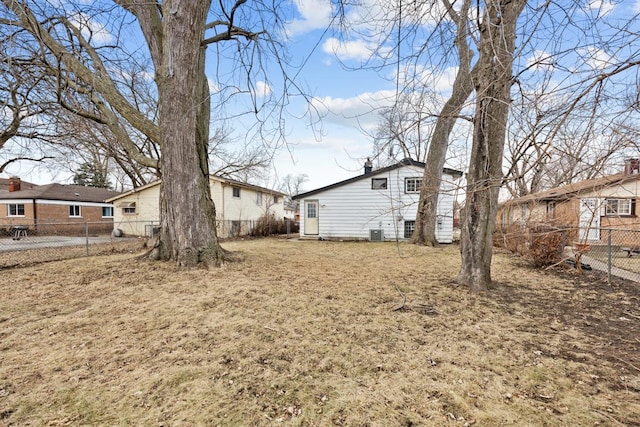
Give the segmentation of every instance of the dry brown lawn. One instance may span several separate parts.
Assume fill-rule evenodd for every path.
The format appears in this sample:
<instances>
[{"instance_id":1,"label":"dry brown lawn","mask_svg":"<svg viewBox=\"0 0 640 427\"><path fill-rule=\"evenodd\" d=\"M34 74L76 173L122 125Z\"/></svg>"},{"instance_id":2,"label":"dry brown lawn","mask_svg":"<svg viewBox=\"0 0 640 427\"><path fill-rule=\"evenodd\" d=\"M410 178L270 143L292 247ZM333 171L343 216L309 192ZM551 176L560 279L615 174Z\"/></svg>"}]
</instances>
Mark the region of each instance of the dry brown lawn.
<instances>
[{"instance_id":1,"label":"dry brown lawn","mask_svg":"<svg viewBox=\"0 0 640 427\"><path fill-rule=\"evenodd\" d=\"M460 265L458 247L427 248L401 244L347 243L267 239L225 243L225 248L242 253L244 260L219 269L179 271L172 263L139 262L130 253L52 262L0 272L0 426L360 426L639 426L640 418L640 285L621 282L609 286L600 277L531 270L516 258L504 253L495 254L493 272L498 287L485 294L475 295L452 283Z\"/></svg>"}]
</instances>

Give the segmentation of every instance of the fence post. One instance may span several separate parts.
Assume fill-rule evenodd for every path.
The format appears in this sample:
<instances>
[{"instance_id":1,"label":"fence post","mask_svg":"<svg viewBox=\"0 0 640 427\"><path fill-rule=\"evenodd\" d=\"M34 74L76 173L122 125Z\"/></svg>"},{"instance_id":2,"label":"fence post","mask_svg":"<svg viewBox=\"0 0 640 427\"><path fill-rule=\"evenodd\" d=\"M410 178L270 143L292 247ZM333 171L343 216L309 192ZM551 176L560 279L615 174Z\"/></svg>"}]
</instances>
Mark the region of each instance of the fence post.
<instances>
[{"instance_id":1,"label":"fence post","mask_svg":"<svg viewBox=\"0 0 640 427\"><path fill-rule=\"evenodd\" d=\"M611 282L612 262L612 230L608 228L608 245L607 243L608 251L608 264L607 281L610 286Z\"/></svg>"},{"instance_id":2,"label":"fence post","mask_svg":"<svg viewBox=\"0 0 640 427\"><path fill-rule=\"evenodd\" d=\"M89 241L88 222L85 222L85 231L86 249L86 254L88 257L90 253L89 248Z\"/></svg>"}]
</instances>

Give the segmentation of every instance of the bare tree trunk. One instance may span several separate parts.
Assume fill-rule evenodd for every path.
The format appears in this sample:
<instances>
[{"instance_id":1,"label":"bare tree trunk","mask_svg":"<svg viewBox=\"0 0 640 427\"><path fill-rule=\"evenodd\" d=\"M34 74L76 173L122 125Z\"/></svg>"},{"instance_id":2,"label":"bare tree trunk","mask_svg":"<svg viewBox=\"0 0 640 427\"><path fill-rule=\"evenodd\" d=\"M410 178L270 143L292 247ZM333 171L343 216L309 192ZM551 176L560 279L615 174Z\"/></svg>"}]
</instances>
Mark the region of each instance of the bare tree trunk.
<instances>
[{"instance_id":1,"label":"bare tree trunk","mask_svg":"<svg viewBox=\"0 0 640 427\"><path fill-rule=\"evenodd\" d=\"M437 246L438 242L436 238L437 205L444 164L445 164L450 135L464 105L474 88L472 79L471 60L474 53L469 49L467 41L468 31L467 16L471 1L465 0L460 11L456 13L448 2L444 1L447 7L449 15L457 26L456 44L458 49L459 65L458 71L453 85L452 94L443 107L437 120L429 146L421 188L414 233L412 237L412 243L420 245Z\"/></svg>"},{"instance_id":2,"label":"bare tree trunk","mask_svg":"<svg viewBox=\"0 0 640 427\"><path fill-rule=\"evenodd\" d=\"M517 20L527 0L487 0L485 13L480 26L480 40L478 69L474 79L477 97L474 121L473 143L467 182L466 199L462 217L461 252L462 263L457 282L466 285L475 292L487 289L491 283L491 268L493 239L499 191L502 180L502 163L510 101L510 91L512 84L513 53L515 48L515 33Z\"/></svg>"},{"instance_id":3,"label":"bare tree trunk","mask_svg":"<svg viewBox=\"0 0 640 427\"><path fill-rule=\"evenodd\" d=\"M224 250L220 247L216 231L216 214L210 191L207 155L209 100L204 71L204 49L201 45L209 2L172 0L169 13L164 13L163 54L162 66L157 74L160 105L160 126L162 134L161 232L157 246L152 254L155 258L176 260L180 266L191 266L201 262L218 265L224 260Z\"/></svg>"}]
</instances>

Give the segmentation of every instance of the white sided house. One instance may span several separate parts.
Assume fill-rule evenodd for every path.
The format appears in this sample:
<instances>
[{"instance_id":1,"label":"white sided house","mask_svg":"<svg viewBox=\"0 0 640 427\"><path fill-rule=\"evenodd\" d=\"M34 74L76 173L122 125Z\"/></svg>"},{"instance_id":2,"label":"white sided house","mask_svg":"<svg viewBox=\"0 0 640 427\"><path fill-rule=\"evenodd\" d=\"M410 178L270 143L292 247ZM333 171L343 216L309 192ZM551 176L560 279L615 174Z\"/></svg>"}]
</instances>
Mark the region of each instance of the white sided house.
<instances>
[{"instance_id":1,"label":"white sided house","mask_svg":"<svg viewBox=\"0 0 640 427\"><path fill-rule=\"evenodd\" d=\"M304 238L381 241L411 238L414 229L420 190L425 164L409 159L405 159L394 165L372 171L369 161L365 166L364 174L353 178L295 196L294 200L300 200L300 237ZM454 201L457 188L456 181L463 176L462 172L446 168L443 171L441 186L438 200L436 237L440 243L451 243L453 239L453 225Z\"/></svg>"},{"instance_id":2,"label":"white sided house","mask_svg":"<svg viewBox=\"0 0 640 427\"><path fill-rule=\"evenodd\" d=\"M218 236L223 238L249 234L258 219L267 214L273 214L276 219L284 219L284 193L254 185L211 175L210 180L211 196L216 208ZM154 235L159 225L160 180L122 194L109 200L114 205L114 230L119 234L135 236L150 236Z\"/></svg>"}]
</instances>

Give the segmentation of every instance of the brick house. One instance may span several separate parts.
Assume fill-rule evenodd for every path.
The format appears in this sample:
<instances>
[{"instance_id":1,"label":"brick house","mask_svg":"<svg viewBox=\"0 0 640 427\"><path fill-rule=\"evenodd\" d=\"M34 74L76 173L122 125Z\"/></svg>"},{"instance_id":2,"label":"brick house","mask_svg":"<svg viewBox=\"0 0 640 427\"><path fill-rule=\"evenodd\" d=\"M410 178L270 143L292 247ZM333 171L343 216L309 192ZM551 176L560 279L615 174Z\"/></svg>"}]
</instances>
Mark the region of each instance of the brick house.
<instances>
[{"instance_id":1,"label":"brick house","mask_svg":"<svg viewBox=\"0 0 640 427\"><path fill-rule=\"evenodd\" d=\"M504 202L498 207L496 229L497 237L502 240L506 235L521 236L525 229L541 225L564 228L569 230L569 243L583 242L588 243L603 243L607 236L600 231L604 229L617 229L640 230L640 220L636 209L637 201L640 196L640 159L628 159L624 171L620 173L582 181L532 194ZM624 245L629 243L621 240L615 243Z\"/></svg>"},{"instance_id":2,"label":"brick house","mask_svg":"<svg viewBox=\"0 0 640 427\"><path fill-rule=\"evenodd\" d=\"M0 180L0 231L10 233L14 227L19 226L28 227L30 233L35 232L39 234L51 234L84 233L87 226L91 233L110 233L113 228L113 205L104 201L119 194L108 189L82 186L57 184L37 185L22 181L16 177Z\"/></svg>"}]
</instances>

